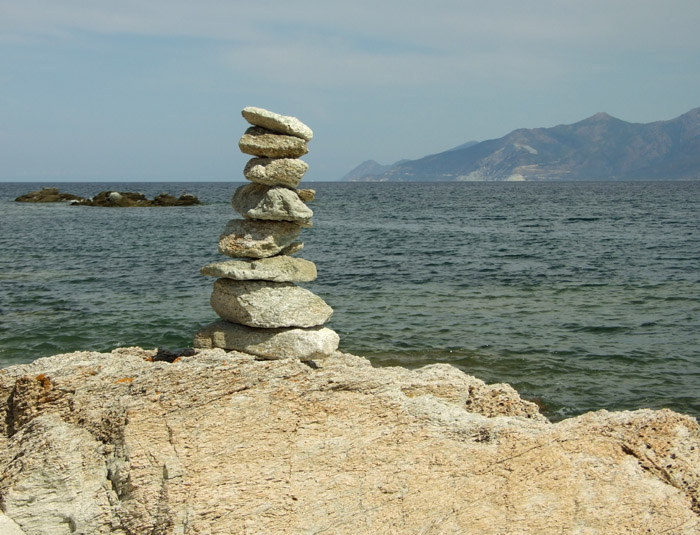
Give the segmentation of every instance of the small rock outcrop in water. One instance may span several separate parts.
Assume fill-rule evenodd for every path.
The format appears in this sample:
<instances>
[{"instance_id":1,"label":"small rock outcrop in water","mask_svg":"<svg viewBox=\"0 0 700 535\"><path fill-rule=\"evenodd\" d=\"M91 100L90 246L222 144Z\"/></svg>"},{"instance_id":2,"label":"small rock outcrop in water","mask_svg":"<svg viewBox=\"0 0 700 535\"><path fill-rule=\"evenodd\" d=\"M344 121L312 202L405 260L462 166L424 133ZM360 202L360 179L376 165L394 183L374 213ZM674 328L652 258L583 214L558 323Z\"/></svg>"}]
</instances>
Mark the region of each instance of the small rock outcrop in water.
<instances>
[{"instance_id":1,"label":"small rock outcrop in water","mask_svg":"<svg viewBox=\"0 0 700 535\"><path fill-rule=\"evenodd\" d=\"M129 192L105 191L99 193L92 198L87 199L79 196L67 193L59 193L58 188L42 188L41 190L29 193L16 198L16 202L48 203L57 202L69 202L74 205L87 206L114 207L141 207L164 206L188 206L203 204L194 194L183 193L179 198L165 193L161 193L151 200L142 193Z\"/></svg>"},{"instance_id":2,"label":"small rock outcrop in water","mask_svg":"<svg viewBox=\"0 0 700 535\"><path fill-rule=\"evenodd\" d=\"M46 358L0 370L0 531L3 535L90 534L158 534L162 535L299 534L306 533L396 535L424 533L497 535L624 534L700 535L700 433L696 420L670 411L598 412L551 424L507 385L488 385L444 363L418 369L374 368L363 358L337 352L309 367L298 359L258 360L253 355L219 349L197 350L194 355L161 360L158 351L129 348L106 353L80 352Z\"/></svg>"},{"instance_id":3,"label":"small rock outcrop in water","mask_svg":"<svg viewBox=\"0 0 700 535\"><path fill-rule=\"evenodd\" d=\"M242 351L269 359L295 357L306 360L328 356L338 348L338 334L322 325L331 318L332 310L320 297L294 283L314 281L317 270L312 262L290 257L304 246L296 241L303 228L311 227L312 210L305 204L314 198L314 191L295 189L309 166L297 158L308 152L307 143L313 136L311 129L296 118L280 115L260 108L246 107L241 113L252 126L245 132L238 145L243 152L254 156L245 167L244 175L253 183L237 188L232 200L232 207L244 218L231 220L220 237L219 253L238 259L206 266L200 271L204 275L218 277L211 298L211 306L222 319L201 329L195 334L194 345L200 348L219 348Z\"/></svg>"},{"instance_id":4,"label":"small rock outcrop in water","mask_svg":"<svg viewBox=\"0 0 700 535\"><path fill-rule=\"evenodd\" d=\"M58 188L49 187L45 187L40 190L28 193L20 196L15 199L16 202L37 203L70 202L68 201L84 201L85 199L76 195L65 193L60 193Z\"/></svg>"},{"instance_id":5,"label":"small rock outcrop in water","mask_svg":"<svg viewBox=\"0 0 700 535\"><path fill-rule=\"evenodd\" d=\"M73 204L84 206L117 207L149 207L172 206L189 206L202 204L200 200L193 194L183 193L179 198L166 193L162 193L154 197L153 201L149 199L142 193L109 191L103 191L92 198L83 200Z\"/></svg>"}]
</instances>

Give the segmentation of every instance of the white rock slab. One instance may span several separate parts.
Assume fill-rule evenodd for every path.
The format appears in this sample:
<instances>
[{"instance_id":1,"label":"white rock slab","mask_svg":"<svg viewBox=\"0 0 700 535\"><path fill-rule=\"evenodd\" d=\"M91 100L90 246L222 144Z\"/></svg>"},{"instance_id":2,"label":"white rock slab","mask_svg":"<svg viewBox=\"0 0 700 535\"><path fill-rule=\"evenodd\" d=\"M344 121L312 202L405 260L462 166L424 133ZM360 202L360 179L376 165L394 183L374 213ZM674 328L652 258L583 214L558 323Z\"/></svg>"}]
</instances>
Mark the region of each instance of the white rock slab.
<instances>
[{"instance_id":1,"label":"white rock slab","mask_svg":"<svg viewBox=\"0 0 700 535\"><path fill-rule=\"evenodd\" d=\"M256 157L249 160L244 169L244 176L252 182L273 186L284 186L292 188L296 188L309 167L307 163L299 159L287 158L260 158Z\"/></svg>"},{"instance_id":2,"label":"white rock slab","mask_svg":"<svg viewBox=\"0 0 700 535\"><path fill-rule=\"evenodd\" d=\"M217 348L240 351L271 360L290 358L295 358L301 360L309 360L327 357L331 355L337 350L339 343L339 337L336 332L326 327L274 329L263 329L249 327L221 320L204 327L197 332L194 337L194 347L201 348Z\"/></svg>"},{"instance_id":3,"label":"white rock slab","mask_svg":"<svg viewBox=\"0 0 700 535\"><path fill-rule=\"evenodd\" d=\"M253 327L269 328L292 327L311 327L324 324L331 316L334 310L317 295L292 283L281 283L262 281L243 281L221 278L215 281L210 303L215 312L224 320Z\"/></svg>"},{"instance_id":4,"label":"white rock slab","mask_svg":"<svg viewBox=\"0 0 700 535\"><path fill-rule=\"evenodd\" d=\"M259 157L282 158L297 158L307 153L308 149L306 142L300 138L286 135L276 134L266 129L259 127L249 127L239 141L239 148L244 153Z\"/></svg>"},{"instance_id":5,"label":"white rock slab","mask_svg":"<svg viewBox=\"0 0 700 535\"><path fill-rule=\"evenodd\" d=\"M238 280L260 280L276 282L309 282L315 280L317 276L317 271L314 263L304 259L283 255L253 260L234 260L209 264L199 271L202 275L220 278L226 278Z\"/></svg>"},{"instance_id":6,"label":"white rock slab","mask_svg":"<svg viewBox=\"0 0 700 535\"><path fill-rule=\"evenodd\" d=\"M240 214L247 219L285 221L294 222L304 227L311 227L311 220L313 212L300 198L294 190L285 187L277 186L273 187L254 183L237 188L232 200L232 207Z\"/></svg>"},{"instance_id":7,"label":"white rock slab","mask_svg":"<svg viewBox=\"0 0 700 535\"><path fill-rule=\"evenodd\" d=\"M11 518L0 512L0 534L7 535L26 535L26 532L21 529Z\"/></svg>"},{"instance_id":8,"label":"white rock slab","mask_svg":"<svg viewBox=\"0 0 700 535\"><path fill-rule=\"evenodd\" d=\"M301 227L294 223L278 221L262 221L243 219L234 219L229 221L224 231L220 236L218 247L219 252L225 255L236 258L263 258L287 252L301 232Z\"/></svg>"},{"instance_id":9,"label":"white rock slab","mask_svg":"<svg viewBox=\"0 0 700 535\"><path fill-rule=\"evenodd\" d=\"M104 444L85 428L64 420L47 410L46 414L36 414L13 441L15 448L23 443L31 445L15 465L14 469L3 473L3 511L13 522L5 521L0 526L0 535L26 534L105 534L111 532L110 519L104 514L109 508L114 492L108 483L108 472L103 451ZM5 482L11 472L14 476L15 484L14 492L8 492ZM17 530L13 523L22 529Z\"/></svg>"},{"instance_id":10,"label":"white rock slab","mask_svg":"<svg viewBox=\"0 0 700 535\"><path fill-rule=\"evenodd\" d=\"M301 138L306 141L310 141L313 137L313 133L311 129L297 118L292 116L286 116L278 114L262 108L254 107L247 107L242 110L242 115L247 121L253 125L265 128L277 133L285 134Z\"/></svg>"}]
</instances>

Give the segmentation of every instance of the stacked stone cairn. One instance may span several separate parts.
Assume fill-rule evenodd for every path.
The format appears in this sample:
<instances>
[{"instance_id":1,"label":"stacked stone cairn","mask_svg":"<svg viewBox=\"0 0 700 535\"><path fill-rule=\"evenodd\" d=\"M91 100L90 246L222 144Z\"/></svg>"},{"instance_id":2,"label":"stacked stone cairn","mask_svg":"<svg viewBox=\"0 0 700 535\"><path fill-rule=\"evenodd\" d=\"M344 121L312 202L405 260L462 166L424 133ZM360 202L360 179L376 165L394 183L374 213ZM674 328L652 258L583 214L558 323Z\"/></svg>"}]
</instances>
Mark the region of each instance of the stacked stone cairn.
<instances>
[{"instance_id":1,"label":"stacked stone cairn","mask_svg":"<svg viewBox=\"0 0 700 535\"><path fill-rule=\"evenodd\" d=\"M216 277L210 305L222 319L200 329L195 335L194 346L201 348L220 348L245 352L267 359L292 358L310 360L328 356L337 350L339 338L336 332L322 325L332 316L332 309L320 297L294 283L314 281L318 273L313 262L291 256L303 248L303 243L296 241L302 229L311 227L312 210L303 202L313 200L314 190L300 190L296 188L309 166L299 158L308 152L307 143L313 136L311 129L296 118L277 114L260 108L247 107L242 110L243 117L254 126L247 129L238 144L242 152L254 156L244 168L244 175L252 183L237 188L232 200L232 207L243 217L230 220L219 240L219 252L235 259L211 264L200 269L203 275Z\"/></svg>"}]
</instances>

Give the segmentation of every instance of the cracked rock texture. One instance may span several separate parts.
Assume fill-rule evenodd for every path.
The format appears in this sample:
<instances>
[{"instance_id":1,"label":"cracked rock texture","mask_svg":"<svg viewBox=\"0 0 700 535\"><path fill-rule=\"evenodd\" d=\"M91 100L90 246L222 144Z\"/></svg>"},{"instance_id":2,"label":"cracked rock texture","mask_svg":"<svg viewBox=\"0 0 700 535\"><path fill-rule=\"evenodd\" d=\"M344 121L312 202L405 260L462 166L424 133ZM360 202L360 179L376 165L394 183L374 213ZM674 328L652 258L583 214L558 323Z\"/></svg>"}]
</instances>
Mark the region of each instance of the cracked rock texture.
<instances>
[{"instance_id":1,"label":"cracked rock texture","mask_svg":"<svg viewBox=\"0 0 700 535\"><path fill-rule=\"evenodd\" d=\"M193 342L195 348L221 348L229 350L241 351L266 359L298 358L304 361L325 358L337 351L339 343L339 335L331 329L324 327L298 328L256 328L226 321L218 320L202 328L195 333Z\"/></svg>"},{"instance_id":2,"label":"cracked rock texture","mask_svg":"<svg viewBox=\"0 0 700 535\"><path fill-rule=\"evenodd\" d=\"M311 220L313 213L294 190L279 186L268 186L254 183L237 188L232 199L232 206L240 214L247 219L287 221L296 223L305 227L312 227Z\"/></svg>"},{"instance_id":3,"label":"cracked rock texture","mask_svg":"<svg viewBox=\"0 0 700 535\"><path fill-rule=\"evenodd\" d=\"M310 141L313 137L313 132L310 128L295 117L281 115L262 108L252 107L247 107L242 110L242 116L249 122L254 125L266 128L274 132L298 137L306 141Z\"/></svg>"},{"instance_id":4,"label":"cracked rock texture","mask_svg":"<svg viewBox=\"0 0 700 535\"><path fill-rule=\"evenodd\" d=\"M292 254L288 248L292 247L296 239L300 235L301 227L293 223L278 221L259 221L232 219L227 224L219 239L219 252L225 255L236 258L262 258L274 256L278 254Z\"/></svg>"},{"instance_id":5,"label":"cracked rock texture","mask_svg":"<svg viewBox=\"0 0 700 535\"><path fill-rule=\"evenodd\" d=\"M200 271L201 275L228 278L238 280L264 280L278 282L309 282L315 280L317 276L317 270L314 263L300 258L296 258L286 255L281 255L266 258L235 260L213 263L203 267Z\"/></svg>"},{"instance_id":6,"label":"cracked rock texture","mask_svg":"<svg viewBox=\"0 0 700 535\"><path fill-rule=\"evenodd\" d=\"M412 371L401 368L372 368L364 358L338 353L312 364L293 359L259 361L247 354L206 349L171 363L152 360L156 352L124 347L109 354L88 352L60 355L0 370L0 495L0 527L15 535L113 534L478 534L699 534L700 437L696 420L670 411L596 412L551 425L508 385L488 386L448 365L434 365Z\"/></svg>"},{"instance_id":7,"label":"cracked rock texture","mask_svg":"<svg viewBox=\"0 0 700 535\"><path fill-rule=\"evenodd\" d=\"M296 159L258 158L252 158L246 165L244 169L244 176L250 181L271 186L283 186L296 188L308 169L308 164L302 160Z\"/></svg>"},{"instance_id":8,"label":"cracked rock texture","mask_svg":"<svg viewBox=\"0 0 700 535\"><path fill-rule=\"evenodd\" d=\"M267 129L254 126L247 129L239 142L239 147L242 152L253 156L273 158L298 158L308 153L307 143L303 139L293 136L277 134Z\"/></svg>"}]
</instances>

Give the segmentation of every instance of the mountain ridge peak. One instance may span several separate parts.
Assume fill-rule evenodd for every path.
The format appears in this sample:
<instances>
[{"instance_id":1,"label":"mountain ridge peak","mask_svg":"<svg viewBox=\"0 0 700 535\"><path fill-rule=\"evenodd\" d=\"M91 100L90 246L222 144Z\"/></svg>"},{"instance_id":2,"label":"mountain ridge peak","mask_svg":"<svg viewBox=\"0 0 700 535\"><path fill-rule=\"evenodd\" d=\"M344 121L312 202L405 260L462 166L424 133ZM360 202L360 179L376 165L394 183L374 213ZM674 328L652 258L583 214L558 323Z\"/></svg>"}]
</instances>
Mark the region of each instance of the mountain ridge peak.
<instances>
[{"instance_id":1,"label":"mountain ridge peak","mask_svg":"<svg viewBox=\"0 0 700 535\"><path fill-rule=\"evenodd\" d=\"M590 119L588 120L595 120L599 121L604 120L617 119L606 112L598 112L588 118Z\"/></svg>"},{"instance_id":2,"label":"mountain ridge peak","mask_svg":"<svg viewBox=\"0 0 700 535\"><path fill-rule=\"evenodd\" d=\"M545 128L517 129L500 138L488 140L461 148L393 164L381 173L379 168L373 169L374 173L359 178L345 176L343 180L390 181L504 181L516 176L528 181L604 180L700 180L700 106L673 119L646 123L631 123L614 117L605 112L599 112L576 123Z\"/></svg>"}]
</instances>

